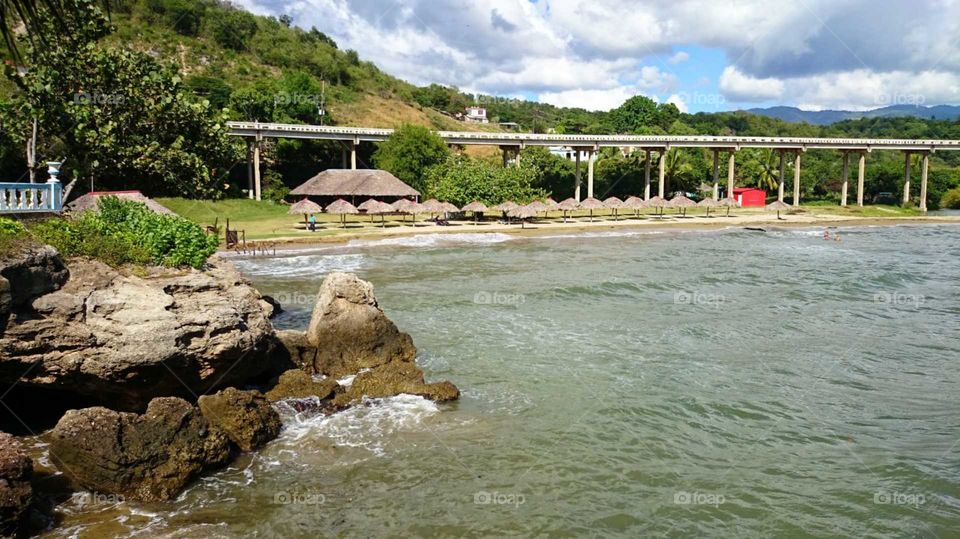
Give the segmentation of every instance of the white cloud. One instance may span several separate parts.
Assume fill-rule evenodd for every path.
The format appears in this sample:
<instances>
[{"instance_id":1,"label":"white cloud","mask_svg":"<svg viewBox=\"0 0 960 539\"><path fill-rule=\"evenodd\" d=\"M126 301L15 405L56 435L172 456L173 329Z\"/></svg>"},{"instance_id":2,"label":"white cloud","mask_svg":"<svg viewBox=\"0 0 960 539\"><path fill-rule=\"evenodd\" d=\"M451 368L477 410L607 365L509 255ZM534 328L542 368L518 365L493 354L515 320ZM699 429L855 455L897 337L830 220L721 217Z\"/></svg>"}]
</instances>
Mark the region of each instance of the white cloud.
<instances>
[{"instance_id":1,"label":"white cloud","mask_svg":"<svg viewBox=\"0 0 960 539\"><path fill-rule=\"evenodd\" d=\"M767 101L777 99L783 95L785 87L783 81L773 78L759 79L740 72L736 67L729 66L724 69L719 80L719 88L726 99L739 102L750 102Z\"/></svg>"},{"instance_id":2,"label":"white cloud","mask_svg":"<svg viewBox=\"0 0 960 539\"><path fill-rule=\"evenodd\" d=\"M625 87L617 87L605 90L582 89L566 90L558 92L545 92L538 95L539 101L563 107L578 107L593 111L607 111L619 106L625 101L637 93Z\"/></svg>"},{"instance_id":3,"label":"white cloud","mask_svg":"<svg viewBox=\"0 0 960 539\"><path fill-rule=\"evenodd\" d=\"M679 64L685 62L690 59L690 55L684 51L679 51L673 55L667 60L669 64L674 65Z\"/></svg>"},{"instance_id":4,"label":"white cloud","mask_svg":"<svg viewBox=\"0 0 960 539\"><path fill-rule=\"evenodd\" d=\"M674 104L680 111L680 112L685 113L689 112L687 105L681 96L677 94L671 94L665 102Z\"/></svg>"}]
</instances>

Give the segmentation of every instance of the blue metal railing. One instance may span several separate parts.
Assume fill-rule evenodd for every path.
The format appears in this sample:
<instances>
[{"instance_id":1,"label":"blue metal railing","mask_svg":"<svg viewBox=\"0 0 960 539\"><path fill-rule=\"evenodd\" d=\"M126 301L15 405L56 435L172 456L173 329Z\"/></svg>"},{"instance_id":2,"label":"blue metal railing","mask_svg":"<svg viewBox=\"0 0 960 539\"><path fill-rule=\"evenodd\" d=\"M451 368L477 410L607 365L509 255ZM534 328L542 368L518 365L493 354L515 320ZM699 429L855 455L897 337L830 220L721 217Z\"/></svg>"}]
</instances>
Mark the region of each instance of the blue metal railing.
<instances>
[{"instance_id":1,"label":"blue metal railing","mask_svg":"<svg viewBox=\"0 0 960 539\"><path fill-rule=\"evenodd\" d=\"M0 182L0 214L33 213L61 213L63 208L62 191L62 184L56 180L51 180L46 183L40 184L18 183L8 183Z\"/></svg>"}]
</instances>

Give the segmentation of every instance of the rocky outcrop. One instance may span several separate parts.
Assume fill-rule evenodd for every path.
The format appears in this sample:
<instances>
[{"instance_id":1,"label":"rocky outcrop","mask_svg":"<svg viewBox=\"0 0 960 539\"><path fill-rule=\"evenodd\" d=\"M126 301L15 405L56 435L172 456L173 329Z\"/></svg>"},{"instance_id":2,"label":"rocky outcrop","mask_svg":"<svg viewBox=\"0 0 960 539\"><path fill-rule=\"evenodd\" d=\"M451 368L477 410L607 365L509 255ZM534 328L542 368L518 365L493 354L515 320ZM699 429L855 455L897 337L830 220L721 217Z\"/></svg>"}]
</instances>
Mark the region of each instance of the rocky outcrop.
<instances>
[{"instance_id":1,"label":"rocky outcrop","mask_svg":"<svg viewBox=\"0 0 960 539\"><path fill-rule=\"evenodd\" d=\"M141 415L97 407L69 411L61 419L50 435L50 454L60 470L79 486L97 492L119 494L132 499L147 501L166 500L172 498L192 479L204 471L225 465L232 456L232 447L225 432L212 427L196 407L179 398L166 397L152 400L145 413Z\"/></svg>"},{"instance_id":2,"label":"rocky outcrop","mask_svg":"<svg viewBox=\"0 0 960 539\"><path fill-rule=\"evenodd\" d=\"M269 401L257 390L244 391L233 388L228 388L215 394L202 396L198 399L198 405L203 416L212 427L223 431L231 441L243 451L248 452L259 448L278 436L281 429L281 423L279 415L272 407Z\"/></svg>"},{"instance_id":3,"label":"rocky outcrop","mask_svg":"<svg viewBox=\"0 0 960 539\"><path fill-rule=\"evenodd\" d=\"M239 385L271 368L276 337L258 292L244 280L231 264L213 257L206 271L151 268L143 275L115 269L97 261L81 259L71 260L70 279L58 290L36 297L17 308L17 299L26 295L14 284L14 314L0 340L0 383L18 382L20 386L49 389L80 396L93 397L115 409L139 411L157 396L179 396L191 398L217 387ZM48 274L58 275L53 264L40 265ZM18 270L14 274L23 275L31 272ZM32 292L49 289L36 286Z\"/></svg>"},{"instance_id":4,"label":"rocky outcrop","mask_svg":"<svg viewBox=\"0 0 960 539\"><path fill-rule=\"evenodd\" d=\"M68 279L69 273L56 250L48 246L40 246L28 243L21 249L0 258L0 334L5 330L10 316L17 308L29 303L35 297L59 289Z\"/></svg>"},{"instance_id":5,"label":"rocky outcrop","mask_svg":"<svg viewBox=\"0 0 960 539\"><path fill-rule=\"evenodd\" d=\"M313 397L323 400L330 398L339 387L338 383L330 377L317 381L310 375L299 369L292 369L283 373L275 385L266 395L267 399L274 402L286 399L301 399Z\"/></svg>"},{"instance_id":6,"label":"rocky outcrop","mask_svg":"<svg viewBox=\"0 0 960 539\"><path fill-rule=\"evenodd\" d=\"M438 402L444 402L459 399L459 389L449 381L425 384L423 372L412 363L396 362L359 373L347 389L337 394L332 404L336 408L341 408L359 402L364 397L386 397L398 395L402 393L416 395Z\"/></svg>"},{"instance_id":7,"label":"rocky outcrop","mask_svg":"<svg viewBox=\"0 0 960 539\"><path fill-rule=\"evenodd\" d=\"M0 433L0 535L7 536L15 533L29 506L32 495L31 478L33 474L33 465L32 461L18 440L8 433Z\"/></svg>"},{"instance_id":8,"label":"rocky outcrop","mask_svg":"<svg viewBox=\"0 0 960 539\"><path fill-rule=\"evenodd\" d=\"M266 395L272 400L283 398L303 398L313 395L323 399L329 398L329 391L334 391L331 408L342 408L360 401L364 397L386 397L405 393L418 395L440 402L458 399L459 391L451 382L425 383L422 371L415 365L416 349L409 335L400 331L379 307L370 283L346 273L330 273L321 286L307 332L287 331L278 332L278 338L295 364L306 373L326 375L331 378L316 383L311 377L288 372L286 384L280 383ZM342 388L330 379L356 375L351 385Z\"/></svg>"},{"instance_id":9,"label":"rocky outcrop","mask_svg":"<svg viewBox=\"0 0 960 539\"><path fill-rule=\"evenodd\" d=\"M356 373L363 368L371 368L393 362L414 362L416 350L409 335L400 331L381 309L374 295L372 283L361 280L353 274L334 272L325 278L320 288L310 323L305 335L312 352L304 355L301 350L302 365L314 373L320 373L336 377Z\"/></svg>"}]
</instances>

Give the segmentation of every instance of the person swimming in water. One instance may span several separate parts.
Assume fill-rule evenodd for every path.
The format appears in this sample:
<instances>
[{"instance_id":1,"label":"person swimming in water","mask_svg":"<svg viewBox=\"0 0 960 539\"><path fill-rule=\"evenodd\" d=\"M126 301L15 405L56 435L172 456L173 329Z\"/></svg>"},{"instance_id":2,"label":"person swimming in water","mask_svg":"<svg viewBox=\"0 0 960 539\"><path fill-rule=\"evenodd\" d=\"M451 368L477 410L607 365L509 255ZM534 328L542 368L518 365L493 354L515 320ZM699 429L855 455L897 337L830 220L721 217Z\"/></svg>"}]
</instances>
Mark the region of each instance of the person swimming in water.
<instances>
[{"instance_id":1,"label":"person swimming in water","mask_svg":"<svg viewBox=\"0 0 960 539\"><path fill-rule=\"evenodd\" d=\"M830 239L830 235L829 230L827 230L825 229L823 233L823 238L824 240L828 240Z\"/></svg>"}]
</instances>

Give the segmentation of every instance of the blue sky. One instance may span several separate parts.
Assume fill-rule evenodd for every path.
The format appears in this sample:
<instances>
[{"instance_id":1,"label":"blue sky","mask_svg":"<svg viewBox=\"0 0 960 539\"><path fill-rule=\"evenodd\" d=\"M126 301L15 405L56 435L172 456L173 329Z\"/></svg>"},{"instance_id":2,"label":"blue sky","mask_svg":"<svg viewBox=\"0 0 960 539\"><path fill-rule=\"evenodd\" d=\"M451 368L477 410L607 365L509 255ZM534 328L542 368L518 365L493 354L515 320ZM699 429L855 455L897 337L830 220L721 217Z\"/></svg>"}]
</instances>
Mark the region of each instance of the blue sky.
<instances>
[{"instance_id":1,"label":"blue sky","mask_svg":"<svg viewBox=\"0 0 960 539\"><path fill-rule=\"evenodd\" d=\"M864 110L894 104L960 104L960 0L794 0L786 3L767 0L491 0L471 2L462 0L239 0L240 5L258 14L288 14L303 28L314 26L334 38L342 48L354 49L389 73L419 85L437 83L457 86L463 90L605 111L640 93L660 101L669 101L688 112L728 110L758 106L789 105L811 110L834 109Z\"/></svg>"}]
</instances>

